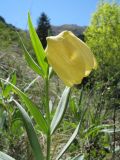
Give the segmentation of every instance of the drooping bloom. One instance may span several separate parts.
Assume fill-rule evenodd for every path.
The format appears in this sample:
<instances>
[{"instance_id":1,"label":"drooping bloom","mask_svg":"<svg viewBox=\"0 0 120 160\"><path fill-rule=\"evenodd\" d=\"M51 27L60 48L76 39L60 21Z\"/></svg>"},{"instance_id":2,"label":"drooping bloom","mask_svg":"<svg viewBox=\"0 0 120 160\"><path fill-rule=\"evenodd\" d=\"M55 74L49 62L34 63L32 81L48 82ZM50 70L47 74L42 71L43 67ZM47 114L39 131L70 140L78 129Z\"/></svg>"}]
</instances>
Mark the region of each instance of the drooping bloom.
<instances>
[{"instance_id":1,"label":"drooping bloom","mask_svg":"<svg viewBox=\"0 0 120 160\"><path fill-rule=\"evenodd\" d=\"M52 67L53 69L57 74L64 82L66 86L72 86L76 84L80 84L83 78L89 75L92 69L95 69L97 66L96 60L93 54L87 45L73 34L71 31L64 31L59 34L60 35L47 37L47 44L46 53L48 61L48 62Z\"/></svg>"}]
</instances>

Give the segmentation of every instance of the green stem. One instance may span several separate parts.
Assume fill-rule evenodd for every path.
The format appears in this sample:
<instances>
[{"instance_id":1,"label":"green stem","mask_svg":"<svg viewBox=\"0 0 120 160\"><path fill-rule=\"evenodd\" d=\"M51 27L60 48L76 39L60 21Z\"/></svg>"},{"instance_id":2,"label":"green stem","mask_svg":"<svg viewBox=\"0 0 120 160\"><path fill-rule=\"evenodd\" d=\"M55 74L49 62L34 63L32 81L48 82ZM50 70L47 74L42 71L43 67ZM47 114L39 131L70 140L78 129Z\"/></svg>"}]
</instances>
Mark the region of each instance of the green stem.
<instances>
[{"instance_id":1,"label":"green stem","mask_svg":"<svg viewBox=\"0 0 120 160\"><path fill-rule=\"evenodd\" d=\"M48 126L47 140L47 155L46 160L50 160L50 151L51 141L50 128L50 116L49 103L49 80L50 79L46 78L46 85L45 83L46 87L45 85L46 95L46 114Z\"/></svg>"},{"instance_id":2,"label":"green stem","mask_svg":"<svg viewBox=\"0 0 120 160\"><path fill-rule=\"evenodd\" d=\"M50 160L50 152L51 140L50 130L49 129L47 136L47 155L46 160Z\"/></svg>"},{"instance_id":3,"label":"green stem","mask_svg":"<svg viewBox=\"0 0 120 160\"><path fill-rule=\"evenodd\" d=\"M46 97L46 114L48 125L50 125L50 117L49 104L49 81L47 77L46 80L46 85L45 83L46 87L45 85Z\"/></svg>"}]
</instances>

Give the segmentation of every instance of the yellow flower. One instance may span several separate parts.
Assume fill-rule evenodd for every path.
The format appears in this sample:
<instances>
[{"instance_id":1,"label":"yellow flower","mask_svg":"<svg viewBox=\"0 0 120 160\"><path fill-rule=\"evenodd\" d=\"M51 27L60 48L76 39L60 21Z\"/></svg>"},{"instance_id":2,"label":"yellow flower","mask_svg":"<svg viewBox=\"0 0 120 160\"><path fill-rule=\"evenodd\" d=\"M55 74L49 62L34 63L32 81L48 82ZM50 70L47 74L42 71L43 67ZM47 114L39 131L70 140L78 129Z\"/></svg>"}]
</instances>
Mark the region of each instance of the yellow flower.
<instances>
[{"instance_id":1,"label":"yellow flower","mask_svg":"<svg viewBox=\"0 0 120 160\"><path fill-rule=\"evenodd\" d=\"M72 32L68 31L64 31L59 34L60 35L55 36L47 37L47 44L46 53L48 61L48 62L52 67L53 69L64 82L65 84L66 85L71 87L72 86L75 84L80 84L83 78L89 75L92 69L95 69L97 66L97 64L94 56L89 48L85 43L75 36Z\"/></svg>"}]
</instances>

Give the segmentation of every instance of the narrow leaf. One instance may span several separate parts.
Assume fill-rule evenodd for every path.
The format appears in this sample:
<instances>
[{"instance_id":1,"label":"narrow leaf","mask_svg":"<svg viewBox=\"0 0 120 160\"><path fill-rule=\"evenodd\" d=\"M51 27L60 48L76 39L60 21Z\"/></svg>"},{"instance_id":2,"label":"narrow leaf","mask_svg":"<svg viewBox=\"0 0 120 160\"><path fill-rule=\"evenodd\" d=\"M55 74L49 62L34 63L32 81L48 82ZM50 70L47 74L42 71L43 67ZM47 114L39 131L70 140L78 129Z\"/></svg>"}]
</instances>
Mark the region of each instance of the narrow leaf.
<instances>
[{"instance_id":1,"label":"narrow leaf","mask_svg":"<svg viewBox=\"0 0 120 160\"><path fill-rule=\"evenodd\" d=\"M0 160L15 160L15 159L4 153L0 151Z\"/></svg>"},{"instance_id":2,"label":"narrow leaf","mask_svg":"<svg viewBox=\"0 0 120 160\"><path fill-rule=\"evenodd\" d=\"M114 129L116 130L112 129L103 129L99 132L110 133L108 134L116 132L114 133L119 132L120 132L120 129Z\"/></svg>"},{"instance_id":3,"label":"narrow leaf","mask_svg":"<svg viewBox=\"0 0 120 160\"><path fill-rule=\"evenodd\" d=\"M7 83L12 86L12 87L16 94L17 93L18 94L26 105L26 106L33 117L38 125L41 131L42 131L46 134L47 134L48 128L47 123L41 112L39 110L36 104L35 104L29 99L25 93L24 93L14 85L9 82L7 82ZM5 80L0 78L2 81L6 82Z\"/></svg>"},{"instance_id":4,"label":"narrow leaf","mask_svg":"<svg viewBox=\"0 0 120 160\"><path fill-rule=\"evenodd\" d=\"M28 13L28 22L30 35L32 43L36 56L37 60L45 75L47 74L47 71L48 65L45 60L46 56L46 54L44 50L37 34L34 28L31 20L30 13Z\"/></svg>"},{"instance_id":5,"label":"narrow leaf","mask_svg":"<svg viewBox=\"0 0 120 160\"><path fill-rule=\"evenodd\" d=\"M53 134L53 133L56 129L60 123L66 110L68 103L70 92L70 88L68 87L67 86L63 92L62 96L60 100L57 108L54 116L51 123L51 134Z\"/></svg>"},{"instance_id":6,"label":"narrow leaf","mask_svg":"<svg viewBox=\"0 0 120 160\"><path fill-rule=\"evenodd\" d=\"M81 117L80 121L72 135L66 144L63 148L62 150L57 157L56 160L59 160L60 158L65 152L69 147L77 135L81 127L83 119L87 110L88 106L84 109L84 110L81 116Z\"/></svg>"},{"instance_id":7,"label":"narrow leaf","mask_svg":"<svg viewBox=\"0 0 120 160\"><path fill-rule=\"evenodd\" d=\"M24 89L24 92L28 91L31 86L41 77L39 76L37 76L33 81L32 79L32 83L31 81L28 86Z\"/></svg>"},{"instance_id":8,"label":"narrow leaf","mask_svg":"<svg viewBox=\"0 0 120 160\"><path fill-rule=\"evenodd\" d=\"M18 32L18 35L20 39L22 46L23 46L25 58L27 62L29 67L38 74L42 76L43 76L43 71L42 70L37 64L31 56L27 50L24 44L22 39L19 34Z\"/></svg>"},{"instance_id":9,"label":"narrow leaf","mask_svg":"<svg viewBox=\"0 0 120 160\"><path fill-rule=\"evenodd\" d=\"M71 160L84 160L84 155L78 155Z\"/></svg>"},{"instance_id":10,"label":"narrow leaf","mask_svg":"<svg viewBox=\"0 0 120 160\"><path fill-rule=\"evenodd\" d=\"M6 121L6 119L8 116L6 111L4 110L2 114L0 114L0 129L3 129L5 125L4 125Z\"/></svg>"},{"instance_id":11,"label":"narrow leaf","mask_svg":"<svg viewBox=\"0 0 120 160\"><path fill-rule=\"evenodd\" d=\"M81 123L79 123L74 132L66 144L63 148L62 150L56 159L57 160L59 160L60 156L61 157L71 144L77 135L79 130L80 126Z\"/></svg>"},{"instance_id":12,"label":"narrow leaf","mask_svg":"<svg viewBox=\"0 0 120 160\"><path fill-rule=\"evenodd\" d=\"M24 123L26 129L30 144L31 144L31 146L34 156L36 160L43 160L44 158L43 159L43 154L41 148L36 134L31 120L29 116L25 110L17 101L13 99L13 100L17 106L19 110L21 113Z\"/></svg>"}]
</instances>

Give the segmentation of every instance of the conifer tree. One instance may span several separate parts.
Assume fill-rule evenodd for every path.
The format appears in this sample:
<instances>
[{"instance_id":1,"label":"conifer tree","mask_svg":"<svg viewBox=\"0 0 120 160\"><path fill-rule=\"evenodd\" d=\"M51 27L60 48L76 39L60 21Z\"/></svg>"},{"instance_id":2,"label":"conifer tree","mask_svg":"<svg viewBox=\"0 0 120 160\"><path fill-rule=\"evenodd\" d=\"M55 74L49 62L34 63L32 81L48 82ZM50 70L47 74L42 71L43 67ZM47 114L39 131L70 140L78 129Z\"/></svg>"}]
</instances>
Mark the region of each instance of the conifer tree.
<instances>
[{"instance_id":1,"label":"conifer tree","mask_svg":"<svg viewBox=\"0 0 120 160\"><path fill-rule=\"evenodd\" d=\"M6 23L4 18L1 16L0 17L0 22Z\"/></svg>"},{"instance_id":2,"label":"conifer tree","mask_svg":"<svg viewBox=\"0 0 120 160\"><path fill-rule=\"evenodd\" d=\"M38 20L37 32L38 36L40 39L44 49L45 47L46 49L47 41L46 43L46 38L47 36L52 34L52 29L51 28L50 21L46 14L43 12L40 16Z\"/></svg>"}]
</instances>

